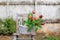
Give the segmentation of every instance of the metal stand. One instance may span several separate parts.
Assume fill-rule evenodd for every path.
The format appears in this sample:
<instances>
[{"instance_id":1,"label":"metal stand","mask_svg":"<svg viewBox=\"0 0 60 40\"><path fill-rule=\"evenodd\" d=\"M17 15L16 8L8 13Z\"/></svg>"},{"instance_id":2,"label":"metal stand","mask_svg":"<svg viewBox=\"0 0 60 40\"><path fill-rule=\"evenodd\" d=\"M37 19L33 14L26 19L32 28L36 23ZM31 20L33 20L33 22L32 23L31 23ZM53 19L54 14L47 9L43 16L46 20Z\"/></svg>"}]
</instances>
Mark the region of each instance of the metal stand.
<instances>
[{"instance_id":1,"label":"metal stand","mask_svg":"<svg viewBox=\"0 0 60 40\"><path fill-rule=\"evenodd\" d=\"M31 40L33 40L34 36L32 34L31 36Z\"/></svg>"},{"instance_id":2,"label":"metal stand","mask_svg":"<svg viewBox=\"0 0 60 40\"><path fill-rule=\"evenodd\" d=\"M31 38L19 38L19 35L15 33L14 33L13 37L14 36L13 40L34 40L34 35L31 35Z\"/></svg>"}]
</instances>

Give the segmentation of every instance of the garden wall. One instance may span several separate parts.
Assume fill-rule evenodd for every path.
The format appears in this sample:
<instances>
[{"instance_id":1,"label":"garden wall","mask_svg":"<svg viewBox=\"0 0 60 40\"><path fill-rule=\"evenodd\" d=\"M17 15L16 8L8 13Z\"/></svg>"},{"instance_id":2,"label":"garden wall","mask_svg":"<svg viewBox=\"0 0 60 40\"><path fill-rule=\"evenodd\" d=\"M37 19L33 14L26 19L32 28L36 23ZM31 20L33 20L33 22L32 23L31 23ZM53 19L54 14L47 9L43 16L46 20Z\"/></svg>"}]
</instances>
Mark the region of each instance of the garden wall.
<instances>
[{"instance_id":1,"label":"garden wall","mask_svg":"<svg viewBox=\"0 0 60 40\"><path fill-rule=\"evenodd\" d=\"M12 17L16 19L17 14L23 14L27 13L32 12L33 9L34 11L34 5L13 5L5 6L7 5L4 6L0 5L0 10L1 8L0 13L0 18L5 18L9 16L14 16ZM36 15L38 15L42 14L44 16L43 19L58 19L59 18L60 20L60 5L54 5L56 6L52 5L47 5L49 6L43 5L36 5ZM4 16L3 17L3 15L4 15Z\"/></svg>"}]
</instances>

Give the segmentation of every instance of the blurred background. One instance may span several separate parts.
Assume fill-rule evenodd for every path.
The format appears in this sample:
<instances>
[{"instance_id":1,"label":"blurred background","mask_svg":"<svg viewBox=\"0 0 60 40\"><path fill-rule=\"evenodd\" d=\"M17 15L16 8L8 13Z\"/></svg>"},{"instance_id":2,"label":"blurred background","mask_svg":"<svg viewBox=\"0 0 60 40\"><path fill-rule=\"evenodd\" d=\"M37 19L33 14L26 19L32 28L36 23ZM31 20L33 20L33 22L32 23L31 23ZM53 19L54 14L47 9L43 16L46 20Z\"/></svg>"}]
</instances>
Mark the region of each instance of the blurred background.
<instances>
[{"instance_id":1,"label":"blurred background","mask_svg":"<svg viewBox=\"0 0 60 40\"><path fill-rule=\"evenodd\" d=\"M8 17L13 17L13 19L15 19L16 20L17 19L17 15L19 15L22 14L25 15L25 14L28 14L29 12L32 12L33 10L36 10L36 14L35 15L37 16L39 15L42 14L44 17L43 17L43 20L45 22L45 24L42 29L44 33L46 33L47 35L50 35L50 34L52 35L56 33L56 34L60 34L60 0L0 0L0 17L1 19L4 19ZM36 40L40 40L41 37L41 40L43 40L43 38L42 38L44 34L43 34L40 36L40 33L41 33L40 29L38 30L38 34L35 36L36 37ZM8 39L6 38L6 40L10 39L9 40L12 40L13 39L13 36L10 36ZM4 38L1 39L0 40L4 40ZM58 40L60 40L59 38ZM0 38L1 38L1 35ZM11 39L10 38L11 37ZM54 32L54 33L53 33ZM52 34L51 33L52 33ZM5 37L6 37L6 36ZM45 39L44 39L45 40Z\"/></svg>"},{"instance_id":2,"label":"blurred background","mask_svg":"<svg viewBox=\"0 0 60 40\"><path fill-rule=\"evenodd\" d=\"M60 17L60 7L59 3L60 1L58 0L0 0L0 10L1 8L0 13L0 18L5 18L9 16L13 16L15 18L17 14L22 14L31 12L33 12L31 11L35 9L36 11L37 16L38 15L41 14L45 17L42 19L54 19L52 18L57 19L59 19ZM35 3L35 7L34 5ZM46 6L46 4L47 4L47 5ZM57 5L54 5L55 4Z\"/></svg>"}]
</instances>

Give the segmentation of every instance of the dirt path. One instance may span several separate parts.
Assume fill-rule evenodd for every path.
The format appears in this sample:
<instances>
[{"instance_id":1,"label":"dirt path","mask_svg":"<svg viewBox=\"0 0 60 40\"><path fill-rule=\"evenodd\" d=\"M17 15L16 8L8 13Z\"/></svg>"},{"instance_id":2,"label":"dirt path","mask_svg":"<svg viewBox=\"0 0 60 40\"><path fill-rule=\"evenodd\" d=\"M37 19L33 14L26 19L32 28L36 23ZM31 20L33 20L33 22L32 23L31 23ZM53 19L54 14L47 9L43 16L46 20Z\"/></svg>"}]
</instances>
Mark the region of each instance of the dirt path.
<instances>
[{"instance_id":1,"label":"dirt path","mask_svg":"<svg viewBox=\"0 0 60 40\"><path fill-rule=\"evenodd\" d=\"M13 40L13 36L0 36L0 40Z\"/></svg>"}]
</instances>

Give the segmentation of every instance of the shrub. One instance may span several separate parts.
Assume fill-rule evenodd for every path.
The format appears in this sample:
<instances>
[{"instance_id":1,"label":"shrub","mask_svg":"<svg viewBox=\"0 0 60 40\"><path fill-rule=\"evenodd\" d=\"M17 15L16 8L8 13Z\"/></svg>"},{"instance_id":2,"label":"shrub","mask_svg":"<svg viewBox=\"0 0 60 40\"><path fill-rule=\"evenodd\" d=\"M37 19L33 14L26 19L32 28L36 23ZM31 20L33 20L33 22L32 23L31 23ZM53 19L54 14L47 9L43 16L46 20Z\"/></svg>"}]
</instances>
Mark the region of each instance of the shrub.
<instances>
[{"instance_id":1,"label":"shrub","mask_svg":"<svg viewBox=\"0 0 60 40\"><path fill-rule=\"evenodd\" d=\"M16 31L16 22L12 19L14 18L6 18L4 24L5 29L6 33L15 33Z\"/></svg>"}]
</instances>

